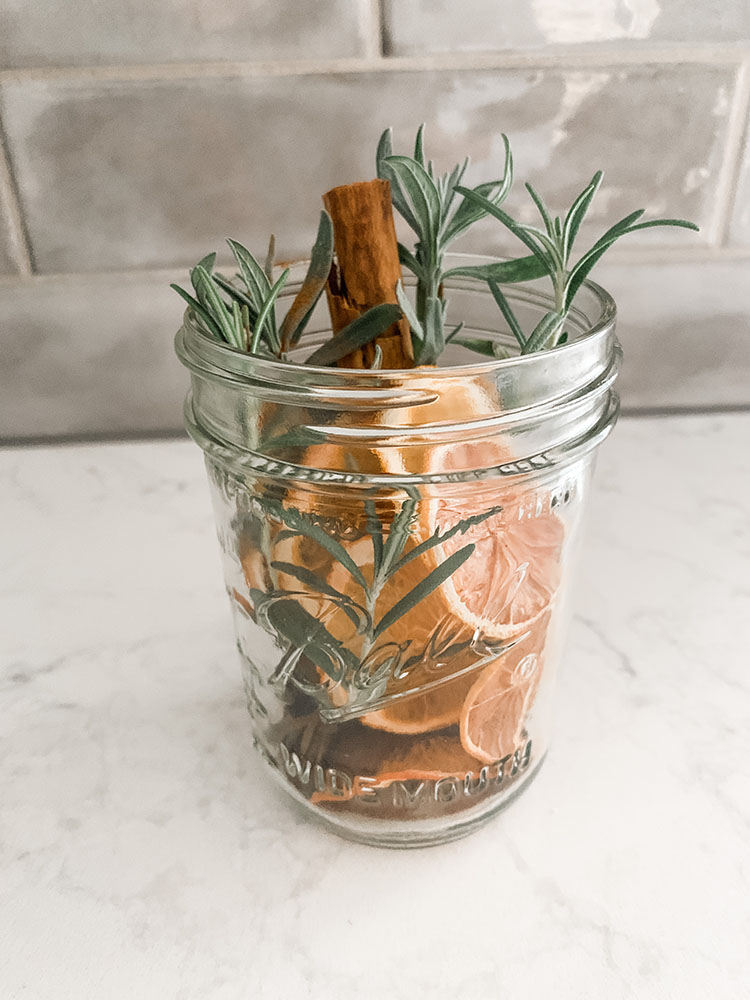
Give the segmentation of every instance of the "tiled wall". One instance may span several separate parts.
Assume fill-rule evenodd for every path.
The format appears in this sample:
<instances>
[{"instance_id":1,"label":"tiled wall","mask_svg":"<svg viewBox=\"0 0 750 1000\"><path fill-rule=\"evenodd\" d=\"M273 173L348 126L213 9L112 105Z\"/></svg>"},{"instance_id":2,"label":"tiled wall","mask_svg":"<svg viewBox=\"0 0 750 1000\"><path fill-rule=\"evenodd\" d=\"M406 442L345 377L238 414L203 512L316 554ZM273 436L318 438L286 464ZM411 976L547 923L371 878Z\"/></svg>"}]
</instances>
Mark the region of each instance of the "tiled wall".
<instances>
[{"instance_id":1,"label":"tiled wall","mask_svg":"<svg viewBox=\"0 0 750 1000\"><path fill-rule=\"evenodd\" d=\"M0 434L3 438L167 430L179 427L186 376L172 357L171 337L180 320L181 305L167 283L185 278L185 267L231 234L260 249L273 229L283 258L303 254L312 240L322 193L335 184L372 176L375 144L382 128L393 124L397 145L406 146L420 120L428 122L428 152L443 166L470 152L475 178L496 173L501 165L501 130L512 138L518 178L531 179L561 209L600 165L606 178L593 212L597 229L638 207L699 222L701 234L652 230L614 251L597 276L618 298L626 360L621 386L625 408L750 406L750 158L747 123L750 89L750 5L747 0L313 0L173 0L167 2L96 0L0 0L0 313L3 359L0 369ZM499 227L486 223L459 250L503 250ZM525 212L521 184L510 200L513 211Z\"/></svg>"}]
</instances>

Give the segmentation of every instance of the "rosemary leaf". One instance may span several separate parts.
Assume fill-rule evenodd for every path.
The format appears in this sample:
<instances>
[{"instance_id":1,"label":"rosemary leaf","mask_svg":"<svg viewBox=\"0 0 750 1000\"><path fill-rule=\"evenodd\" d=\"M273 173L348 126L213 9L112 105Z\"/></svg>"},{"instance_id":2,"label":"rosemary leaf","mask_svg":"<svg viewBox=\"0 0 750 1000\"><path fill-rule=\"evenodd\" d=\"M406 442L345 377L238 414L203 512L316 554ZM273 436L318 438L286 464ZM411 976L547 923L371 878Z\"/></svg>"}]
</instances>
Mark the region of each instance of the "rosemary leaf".
<instances>
[{"instance_id":1,"label":"rosemary leaf","mask_svg":"<svg viewBox=\"0 0 750 1000\"><path fill-rule=\"evenodd\" d=\"M387 329L401 317L401 309L396 304L382 304L373 307L354 320L327 342L312 353L305 363L318 366L327 366L333 364L353 351L364 346L383 334Z\"/></svg>"},{"instance_id":2,"label":"rosemary leaf","mask_svg":"<svg viewBox=\"0 0 750 1000\"><path fill-rule=\"evenodd\" d=\"M375 346L373 360L369 367L370 370L382 370L383 354L381 346L376 343Z\"/></svg>"},{"instance_id":3,"label":"rosemary leaf","mask_svg":"<svg viewBox=\"0 0 750 1000\"><path fill-rule=\"evenodd\" d=\"M398 246L399 262L405 266L419 278L423 278L424 276L421 266L414 255L405 247L399 241Z\"/></svg>"},{"instance_id":4,"label":"rosemary leaf","mask_svg":"<svg viewBox=\"0 0 750 1000\"><path fill-rule=\"evenodd\" d=\"M502 292L495 280L490 279L488 283L491 292L514 336L522 349L525 347L526 340L521 330L520 325L507 299Z\"/></svg>"},{"instance_id":5,"label":"rosemary leaf","mask_svg":"<svg viewBox=\"0 0 750 1000\"><path fill-rule=\"evenodd\" d=\"M187 304L191 307L202 322L210 334L217 339L223 341L224 338L218 325L208 311L202 306L200 302L179 286L173 283L169 286L180 295Z\"/></svg>"},{"instance_id":6,"label":"rosemary leaf","mask_svg":"<svg viewBox=\"0 0 750 1000\"><path fill-rule=\"evenodd\" d=\"M352 653L326 629L323 624L294 599L288 598L272 602L266 612L269 623L279 634L289 641L293 649L303 650L312 662L328 676L335 681L343 680L344 664L352 669L356 667L356 660Z\"/></svg>"},{"instance_id":7,"label":"rosemary leaf","mask_svg":"<svg viewBox=\"0 0 750 1000\"><path fill-rule=\"evenodd\" d=\"M366 523L366 528L367 532L370 537L373 553L373 576L377 577L380 573L383 562L384 545L383 540L383 526L381 520L378 515L374 501L368 497L364 502L364 506L367 518Z\"/></svg>"},{"instance_id":8,"label":"rosemary leaf","mask_svg":"<svg viewBox=\"0 0 750 1000\"><path fill-rule=\"evenodd\" d=\"M600 185L603 177L603 172L599 169L587 186L576 199L566 215L562 231L562 241L563 257L566 263L568 259L581 224Z\"/></svg>"},{"instance_id":9,"label":"rosemary leaf","mask_svg":"<svg viewBox=\"0 0 750 1000\"><path fill-rule=\"evenodd\" d=\"M458 185L456 190L468 200L485 209L486 213L495 217L500 221L529 248L538 259L544 268L545 274L550 272L550 262L534 240L530 236L527 231L527 227L522 226L496 205L483 196L472 190Z\"/></svg>"},{"instance_id":10,"label":"rosemary leaf","mask_svg":"<svg viewBox=\"0 0 750 1000\"><path fill-rule=\"evenodd\" d=\"M563 322L565 317L555 312L548 312L539 322L532 332L525 344L522 350L522 354L528 354L545 349L553 339L555 335L559 330Z\"/></svg>"},{"instance_id":11,"label":"rosemary leaf","mask_svg":"<svg viewBox=\"0 0 750 1000\"><path fill-rule=\"evenodd\" d=\"M344 567L363 589L367 591L367 583L361 571L344 547L334 538L326 534L324 530L304 516L301 512L294 508L285 508L281 503L263 498L258 501L275 516L295 532L311 539L320 545L338 562Z\"/></svg>"},{"instance_id":12,"label":"rosemary leaf","mask_svg":"<svg viewBox=\"0 0 750 1000\"><path fill-rule=\"evenodd\" d=\"M218 273L214 273L212 277L215 283L221 287L230 297L238 302L241 306L245 306L249 309L251 318L255 318L257 314L255 306L249 297L234 285L225 277Z\"/></svg>"},{"instance_id":13,"label":"rosemary leaf","mask_svg":"<svg viewBox=\"0 0 750 1000\"><path fill-rule=\"evenodd\" d=\"M452 331L445 337L445 341L446 345L452 341L464 327L464 321L462 321L456 325Z\"/></svg>"},{"instance_id":14,"label":"rosemary leaf","mask_svg":"<svg viewBox=\"0 0 750 1000\"><path fill-rule=\"evenodd\" d=\"M532 255L512 260L480 265L469 265L452 268L444 272L443 278L458 277L467 277L485 281L493 280L497 283L505 284L522 282L540 278L548 273L546 266L536 255Z\"/></svg>"},{"instance_id":15,"label":"rosemary leaf","mask_svg":"<svg viewBox=\"0 0 750 1000\"><path fill-rule=\"evenodd\" d=\"M408 297L400 280L396 285L396 294L398 303L405 317L409 323L412 332L420 341L424 341L425 337L424 330Z\"/></svg>"},{"instance_id":16,"label":"rosemary leaf","mask_svg":"<svg viewBox=\"0 0 750 1000\"><path fill-rule=\"evenodd\" d=\"M255 309L259 314L266 296L270 290L271 284L263 269L249 250L237 241L230 239L226 240L234 255L243 280L247 288L249 297Z\"/></svg>"},{"instance_id":17,"label":"rosemary leaf","mask_svg":"<svg viewBox=\"0 0 750 1000\"><path fill-rule=\"evenodd\" d=\"M396 176L403 190L407 193L413 214L418 221L419 225L416 231L421 241L429 240L430 244L436 244L441 210L439 196L433 180L421 165L408 157L400 156L390 156L385 162L386 168Z\"/></svg>"},{"instance_id":18,"label":"rosemary leaf","mask_svg":"<svg viewBox=\"0 0 750 1000\"><path fill-rule=\"evenodd\" d=\"M304 281L280 327L280 337L282 350L286 351L297 344L324 289L331 268L334 244L333 227L331 219L327 212L322 211L315 243L312 250L310 263Z\"/></svg>"},{"instance_id":19,"label":"rosemary leaf","mask_svg":"<svg viewBox=\"0 0 750 1000\"><path fill-rule=\"evenodd\" d=\"M220 329L223 339L242 350L242 345L238 338L226 307L217 290L209 273L200 265L196 265L191 272L191 277L198 299L205 310L209 312Z\"/></svg>"},{"instance_id":20,"label":"rosemary leaf","mask_svg":"<svg viewBox=\"0 0 750 1000\"><path fill-rule=\"evenodd\" d=\"M454 343L464 347L475 352L491 358L497 358L498 356L495 349L497 345L494 341L488 339L472 338L462 338L458 337L453 340Z\"/></svg>"},{"instance_id":21,"label":"rosemary leaf","mask_svg":"<svg viewBox=\"0 0 750 1000\"><path fill-rule=\"evenodd\" d=\"M396 572L395 568L402 554L408 540L417 509L417 498L413 496L403 502L399 511L393 521L385 544L382 562L382 579L388 579Z\"/></svg>"},{"instance_id":22,"label":"rosemary leaf","mask_svg":"<svg viewBox=\"0 0 750 1000\"><path fill-rule=\"evenodd\" d=\"M271 234L264 266L264 272L268 280L269 284L273 282L273 269L275 257L275 236Z\"/></svg>"},{"instance_id":23,"label":"rosemary leaf","mask_svg":"<svg viewBox=\"0 0 750 1000\"><path fill-rule=\"evenodd\" d=\"M542 218L548 236L555 239L555 232L554 224L542 197L536 191L531 184L527 182L525 186L536 206Z\"/></svg>"},{"instance_id":24,"label":"rosemary leaf","mask_svg":"<svg viewBox=\"0 0 750 1000\"><path fill-rule=\"evenodd\" d=\"M207 272L211 273L215 264L216 258L216 252L212 252L203 257L198 263L198 265L204 268Z\"/></svg>"},{"instance_id":25,"label":"rosemary leaf","mask_svg":"<svg viewBox=\"0 0 750 1000\"><path fill-rule=\"evenodd\" d=\"M451 236L447 236L443 230L448 220L450 213L456 194L456 187L461 181L469 165L469 157L466 157L462 164L457 164L453 169L449 175L445 175L442 179L443 189L441 196L442 211L441 216L441 234L444 245L450 243L455 237Z\"/></svg>"},{"instance_id":26,"label":"rosemary leaf","mask_svg":"<svg viewBox=\"0 0 750 1000\"><path fill-rule=\"evenodd\" d=\"M248 345L242 320L241 310L237 300L232 300L232 322L234 327L236 342L242 350L247 350Z\"/></svg>"},{"instance_id":27,"label":"rosemary leaf","mask_svg":"<svg viewBox=\"0 0 750 1000\"><path fill-rule=\"evenodd\" d=\"M469 529L479 524L502 511L502 505L497 505L479 514L472 515L461 520L451 528L441 533L439 529L400 559L393 567L392 574L396 573L411 561L422 556L427 551L460 533L464 533Z\"/></svg>"},{"instance_id":28,"label":"rosemary leaf","mask_svg":"<svg viewBox=\"0 0 750 1000\"><path fill-rule=\"evenodd\" d=\"M506 198L512 185L513 177L513 159L508 138L504 133L502 137L505 148L505 160L502 180L483 183L472 189L482 197L487 197L492 203L499 206ZM468 202L464 199L454 214L449 224L441 235L442 244L445 248L473 224L485 216L485 211L476 203ZM468 163L468 158L453 184L450 196L451 203L456 193L461 191L460 183Z\"/></svg>"},{"instance_id":29,"label":"rosemary leaf","mask_svg":"<svg viewBox=\"0 0 750 1000\"><path fill-rule=\"evenodd\" d=\"M376 153L376 173L379 178L389 179L390 185L392 202L394 206L414 231L418 231L418 223L411 211L405 194L401 187L399 179L392 170L387 167L387 161L392 155L391 129L389 128L382 133Z\"/></svg>"},{"instance_id":30,"label":"rosemary leaf","mask_svg":"<svg viewBox=\"0 0 750 1000\"><path fill-rule=\"evenodd\" d=\"M425 125L423 122L419 127L417 133L415 143L414 160L423 168L425 168L425 163L423 137Z\"/></svg>"},{"instance_id":31,"label":"rosemary leaf","mask_svg":"<svg viewBox=\"0 0 750 1000\"><path fill-rule=\"evenodd\" d=\"M456 571L474 552L475 545L470 543L459 550L442 562L391 608L382 618L375 627L373 635L376 639L385 631L427 597Z\"/></svg>"},{"instance_id":32,"label":"rosemary leaf","mask_svg":"<svg viewBox=\"0 0 750 1000\"><path fill-rule=\"evenodd\" d=\"M271 561L271 567L296 579L314 592L317 592L336 599L341 608L355 625L359 625L362 620L362 615L367 615L366 609L348 596L342 593L328 583L322 576L306 568L282 561Z\"/></svg>"},{"instance_id":33,"label":"rosemary leaf","mask_svg":"<svg viewBox=\"0 0 750 1000\"><path fill-rule=\"evenodd\" d=\"M287 267L268 293L266 298L261 307L256 321L250 348L251 353L256 353L264 328L267 324L267 334L271 347L278 352L280 345L275 329L275 325L272 321L274 304L289 275L290 271Z\"/></svg>"},{"instance_id":34,"label":"rosemary leaf","mask_svg":"<svg viewBox=\"0 0 750 1000\"><path fill-rule=\"evenodd\" d=\"M569 273L566 280L564 291L564 308L568 310L581 286L597 262L615 241L615 237L609 241L586 253Z\"/></svg>"},{"instance_id":35,"label":"rosemary leaf","mask_svg":"<svg viewBox=\"0 0 750 1000\"><path fill-rule=\"evenodd\" d=\"M666 226L682 228L698 232L700 228L695 224L685 220L675 219L655 219L629 226L627 230L628 233L649 228Z\"/></svg>"}]
</instances>

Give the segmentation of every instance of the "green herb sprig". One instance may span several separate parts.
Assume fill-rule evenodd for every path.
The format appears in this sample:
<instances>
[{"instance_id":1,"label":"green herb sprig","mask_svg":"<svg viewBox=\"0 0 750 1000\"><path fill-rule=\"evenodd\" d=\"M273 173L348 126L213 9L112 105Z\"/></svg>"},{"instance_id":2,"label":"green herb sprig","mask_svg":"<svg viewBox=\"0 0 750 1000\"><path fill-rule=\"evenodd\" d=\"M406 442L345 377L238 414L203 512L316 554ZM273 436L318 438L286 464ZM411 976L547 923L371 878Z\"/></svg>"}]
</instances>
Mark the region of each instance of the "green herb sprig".
<instances>
[{"instance_id":1,"label":"green herb sprig","mask_svg":"<svg viewBox=\"0 0 750 1000\"><path fill-rule=\"evenodd\" d=\"M543 199L529 183L525 185L542 219L544 230L518 222L475 189L457 186L456 190L471 204L497 219L531 251L541 271L538 276L547 276L551 280L555 302L554 309L546 313L530 333L524 334L511 306L500 287L500 280L489 272L483 276L524 355L558 346L563 341L565 323L575 296L595 265L607 250L622 236L643 229L666 226L678 227L698 231L698 225L679 219L660 219L638 222L646 210L640 209L630 214L611 227L571 266L570 261L574 243L582 223L600 186L603 174L598 170L590 182L577 197L563 219L558 216L553 217ZM489 341L479 341L473 348L487 354Z\"/></svg>"},{"instance_id":2,"label":"green herb sprig","mask_svg":"<svg viewBox=\"0 0 750 1000\"><path fill-rule=\"evenodd\" d=\"M238 268L235 282L214 271L216 253L205 256L190 272L194 296L176 284L170 285L190 306L205 333L239 350L255 355L283 360L298 343L325 287L333 258L333 227L329 214L322 210L318 231L305 278L282 322L278 326L275 307L278 296L289 278L290 268L284 269L277 280L273 281L275 242L272 235L264 267L247 248L236 240L227 239ZM402 315L397 305L381 304L373 307L352 322L306 359L307 364L332 365L350 352L380 336Z\"/></svg>"},{"instance_id":3,"label":"green herb sprig","mask_svg":"<svg viewBox=\"0 0 750 1000\"><path fill-rule=\"evenodd\" d=\"M645 210L635 211L608 229L574 264L571 258L577 235L602 181L602 171L597 172L563 217L552 215L543 199L530 184L525 184L542 220L543 228L520 223L501 208L513 183L513 159L508 139L504 134L505 160L502 178L469 188L461 184L469 164L468 158L440 176L424 153L424 124L418 127L413 156L393 155L391 129L383 131L376 153L377 176L389 181L393 205L418 237L412 250L399 243L399 260L416 278L416 297L413 305L399 280L395 289L398 305L382 304L374 306L311 354L304 363L328 366L380 337L403 313L410 325L415 364L435 364L450 341L493 358L508 354L494 339L460 337L463 322L445 334L447 303L443 282L457 276L486 282L523 355L553 348L567 340L566 321L578 290L602 256L622 236L647 228L670 226L698 231L692 222L671 218L640 221ZM250 354L284 360L298 343L325 286L333 259L333 226L328 213L322 212L306 278L282 322L277 325L276 302L291 272L287 269L273 282L274 241L272 236L264 266L240 242L227 240L239 269L234 281L214 272L216 253L208 254L189 272L195 296L176 285L171 285L191 308L204 333ZM496 217L531 253L513 260L445 268L445 252L481 218ZM555 303L530 332L524 332L501 286L549 277ZM381 368L382 352L377 349L372 368Z\"/></svg>"},{"instance_id":4,"label":"green herb sprig","mask_svg":"<svg viewBox=\"0 0 750 1000\"><path fill-rule=\"evenodd\" d=\"M324 549L349 575L359 600L337 589L311 569L267 556L271 570L297 580L304 588L302 594L323 594L350 619L363 639L362 661L386 631L444 583L475 551L474 543L468 543L440 561L390 608L384 610L378 606L386 584L407 565L458 534L462 534L501 511L500 505L462 519L449 529L438 529L411 549L406 548L417 519L418 498L415 494L402 502L387 533L372 499L365 500L365 529L372 547L372 573L366 575L339 540L321 525L298 510L269 497L256 497L257 502L265 515L283 524L284 529L277 539L304 537ZM299 593L293 590L275 589L267 593L251 589L250 596L260 621L296 649L303 648L313 662L336 680L347 680L332 673L342 662L353 670L359 661L327 629L323 623L309 614L299 602Z\"/></svg>"},{"instance_id":5,"label":"green herb sprig","mask_svg":"<svg viewBox=\"0 0 750 1000\"><path fill-rule=\"evenodd\" d=\"M463 324L459 324L449 335L444 334L447 301L442 290L445 278L460 275L509 282L528 280L544 273L535 255L511 262L499 262L490 266L444 269L444 256L449 246L479 220L490 214L488 206L498 209L509 193L513 179L513 160L508 139L504 134L505 161L502 179L480 183L473 191L477 196L475 201L464 200L456 205L456 195L469 164L468 158L444 175L436 175L432 161L425 162L424 143L424 123L417 131L413 156L393 155L391 129L385 130L380 139L376 156L377 176L390 182L392 204L418 237L413 252L399 242L399 255L402 265L409 269L417 278L416 303L413 307L399 281L396 289L397 299L410 325L413 341L413 351L416 364L434 364L448 342L457 337Z\"/></svg>"}]
</instances>

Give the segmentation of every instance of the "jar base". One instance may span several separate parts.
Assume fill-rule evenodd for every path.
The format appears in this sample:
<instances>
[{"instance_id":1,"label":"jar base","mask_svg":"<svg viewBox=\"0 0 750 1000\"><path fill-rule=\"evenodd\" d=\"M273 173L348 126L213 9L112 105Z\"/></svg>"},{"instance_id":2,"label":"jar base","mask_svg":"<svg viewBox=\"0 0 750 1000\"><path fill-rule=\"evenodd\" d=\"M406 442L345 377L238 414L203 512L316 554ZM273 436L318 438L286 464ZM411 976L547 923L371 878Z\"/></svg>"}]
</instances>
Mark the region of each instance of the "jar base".
<instances>
[{"instance_id":1,"label":"jar base","mask_svg":"<svg viewBox=\"0 0 750 1000\"><path fill-rule=\"evenodd\" d=\"M411 823L401 821L397 823L352 817L344 819L328 815L294 790L273 767L270 771L287 794L304 813L306 817L312 817L318 825L346 840L371 846L392 849L413 849L437 846L464 838L483 826L511 805L528 787L537 775L546 758L546 752L516 783L506 796L499 797L497 802L485 803L463 813L460 821L448 822L444 819L422 820Z\"/></svg>"}]
</instances>

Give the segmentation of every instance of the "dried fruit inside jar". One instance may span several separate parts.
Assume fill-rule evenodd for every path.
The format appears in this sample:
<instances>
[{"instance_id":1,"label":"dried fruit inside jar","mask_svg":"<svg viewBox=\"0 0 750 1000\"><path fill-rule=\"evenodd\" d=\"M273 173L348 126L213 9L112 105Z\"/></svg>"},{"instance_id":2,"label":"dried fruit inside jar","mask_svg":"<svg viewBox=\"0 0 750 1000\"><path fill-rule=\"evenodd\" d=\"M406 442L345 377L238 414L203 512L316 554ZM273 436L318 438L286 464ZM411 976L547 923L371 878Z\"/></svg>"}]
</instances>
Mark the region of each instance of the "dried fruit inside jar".
<instances>
[{"instance_id":1,"label":"dried fruit inside jar","mask_svg":"<svg viewBox=\"0 0 750 1000\"><path fill-rule=\"evenodd\" d=\"M480 486L462 489L442 485L421 488L419 494L340 501L334 495L294 486L279 499L259 498L260 514L254 534L246 534L239 549L248 590L242 599L264 629L275 634L283 651L273 683L285 687L285 712L271 725L261 726L260 741L267 755L305 798L327 810L348 810L383 818L427 818L461 810L507 788L533 761L527 722L542 681L560 577L564 530L550 491ZM509 460L507 445L492 441L399 456L364 451L368 472L438 466L446 475L472 462L489 469ZM326 468L352 459L328 444L310 448L305 462Z\"/></svg>"}]
</instances>

